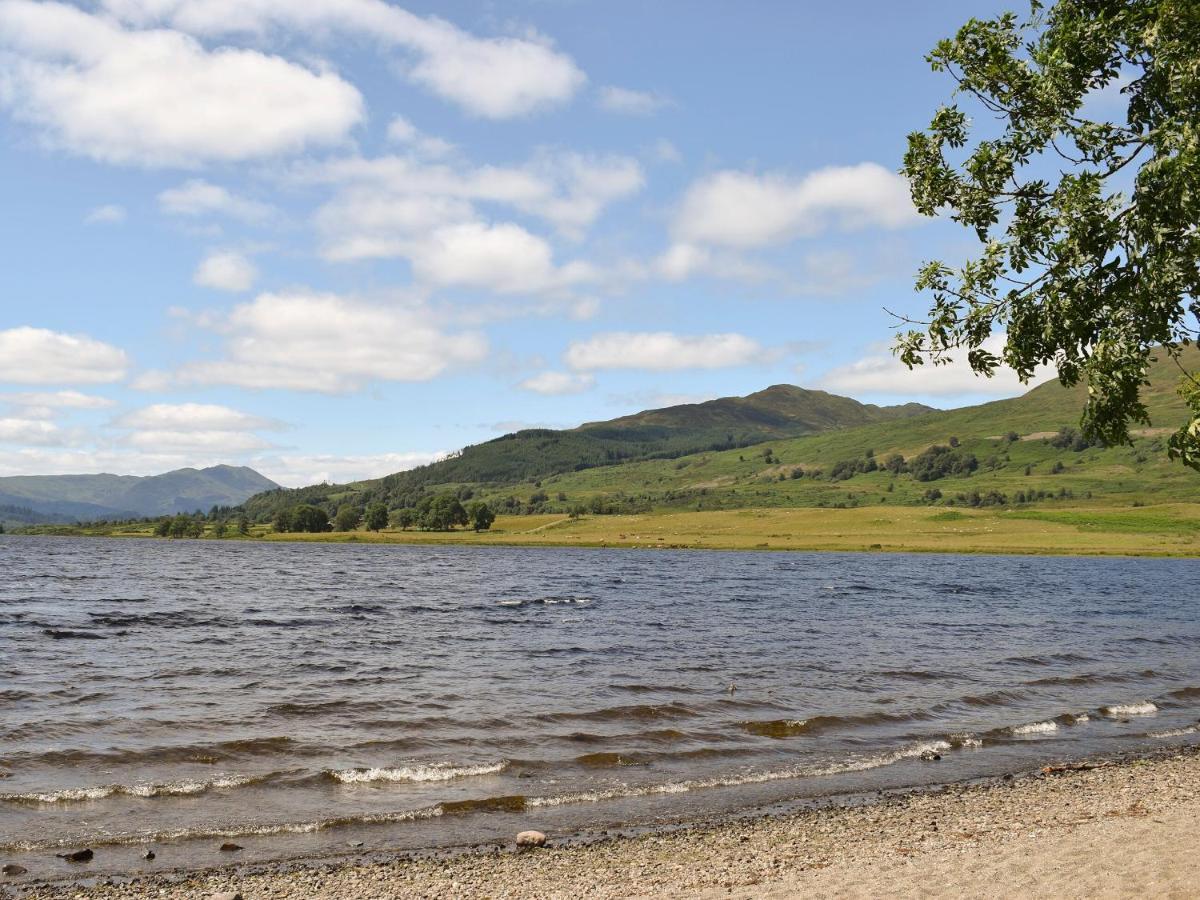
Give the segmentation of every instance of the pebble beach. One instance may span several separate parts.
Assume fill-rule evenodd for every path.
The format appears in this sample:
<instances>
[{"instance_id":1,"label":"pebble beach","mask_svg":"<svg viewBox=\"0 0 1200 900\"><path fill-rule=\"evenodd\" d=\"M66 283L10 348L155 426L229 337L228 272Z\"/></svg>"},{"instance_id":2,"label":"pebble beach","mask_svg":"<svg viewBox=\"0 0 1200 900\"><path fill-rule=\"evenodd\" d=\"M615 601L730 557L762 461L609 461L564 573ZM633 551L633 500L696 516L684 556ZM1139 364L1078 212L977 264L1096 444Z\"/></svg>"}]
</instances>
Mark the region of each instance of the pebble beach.
<instances>
[{"instance_id":1,"label":"pebble beach","mask_svg":"<svg viewBox=\"0 0 1200 900\"><path fill-rule=\"evenodd\" d=\"M832 897L1200 897L1200 747L1165 751L1146 757L1056 765L984 783L952 785L930 791L888 794L790 813L708 823L634 835L610 834L584 844L550 835L546 847L517 852L515 846L436 857L348 859L253 868L235 866L124 879L0 885L0 896L30 898L202 898L260 900L423 898Z\"/></svg>"}]
</instances>

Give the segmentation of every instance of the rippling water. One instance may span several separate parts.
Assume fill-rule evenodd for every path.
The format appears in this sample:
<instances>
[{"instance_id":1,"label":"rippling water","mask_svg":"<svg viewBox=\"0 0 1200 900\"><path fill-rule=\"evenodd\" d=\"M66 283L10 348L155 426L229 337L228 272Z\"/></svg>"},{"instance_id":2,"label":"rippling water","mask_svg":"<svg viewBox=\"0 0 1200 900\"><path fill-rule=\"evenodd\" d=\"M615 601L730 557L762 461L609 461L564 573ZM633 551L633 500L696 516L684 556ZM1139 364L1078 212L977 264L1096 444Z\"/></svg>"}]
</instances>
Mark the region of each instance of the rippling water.
<instances>
[{"instance_id":1,"label":"rippling water","mask_svg":"<svg viewBox=\"0 0 1200 900\"><path fill-rule=\"evenodd\" d=\"M164 864L213 861L213 842L235 837L257 858L341 851L352 845L418 847L496 838L528 825L563 831L672 820L807 797L980 775L1088 753L1199 740L1200 694L1200 564L1193 561L889 555L454 548L0 537L0 855L49 861L53 850L87 843L128 869L154 843Z\"/></svg>"}]
</instances>

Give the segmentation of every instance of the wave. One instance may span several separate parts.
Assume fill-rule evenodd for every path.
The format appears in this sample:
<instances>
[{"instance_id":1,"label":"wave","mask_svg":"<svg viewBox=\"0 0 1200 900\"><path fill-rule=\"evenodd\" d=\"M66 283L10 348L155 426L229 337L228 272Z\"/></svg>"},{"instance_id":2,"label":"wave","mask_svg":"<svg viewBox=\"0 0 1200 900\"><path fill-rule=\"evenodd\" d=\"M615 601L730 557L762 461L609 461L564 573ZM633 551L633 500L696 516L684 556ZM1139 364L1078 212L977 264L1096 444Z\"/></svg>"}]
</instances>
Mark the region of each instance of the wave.
<instances>
[{"instance_id":1,"label":"wave","mask_svg":"<svg viewBox=\"0 0 1200 900\"><path fill-rule=\"evenodd\" d=\"M928 712L916 711L908 713L874 713L847 716L831 715L814 716L806 719L787 719L745 722L742 727L751 734L775 738L783 738L826 731L841 728L904 723L927 720L932 717Z\"/></svg>"},{"instance_id":2,"label":"wave","mask_svg":"<svg viewBox=\"0 0 1200 900\"><path fill-rule=\"evenodd\" d=\"M586 606L594 602L595 598L587 596L553 595L534 598L512 599L498 601L495 605L508 608L521 608L537 606L570 605Z\"/></svg>"},{"instance_id":3,"label":"wave","mask_svg":"<svg viewBox=\"0 0 1200 900\"><path fill-rule=\"evenodd\" d=\"M458 767L444 763L439 763L388 768L363 768L329 771L328 776L343 784L358 784L380 782L405 783L440 782L462 778L501 773L507 766L507 762L500 762Z\"/></svg>"},{"instance_id":4,"label":"wave","mask_svg":"<svg viewBox=\"0 0 1200 900\"><path fill-rule=\"evenodd\" d=\"M1152 715L1158 711L1158 706L1148 700L1126 704L1118 704L1102 707L1100 711L1104 715L1111 718L1119 718L1129 716L1137 716Z\"/></svg>"},{"instance_id":5,"label":"wave","mask_svg":"<svg viewBox=\"0 0 1200 900\"><path fill-rule=\"evenodd\" d=\"M1200 687L1189 686L1169 692L1168 696L1174 699L1183 700L1196 699L1200 698Z\"/></svg>"},{"instance_id":6,"label":"wave","mask_svg":"<svg viewBox=\"0 0 1200 900\"><path fill-rule=\"evenodd\" d=\"M1183 736L1200 733L1200 722L1192 725L1178 728L1150 732L1149 736L1153 738L1167 738Z\"/></svg>"},{"instance_id":7,"label":"wave","mask_svg":"<svg viewBox=\"0 0 1200 900\"><path fill-rule=\"evenodd\" d=\"M638 786L621 787L541 797L525 798L524 807L546 807L657 795L685 793L698 790L759 784L781 780L838 775L865 771L890 765L930 753L947 752L954 748L949 741L935 740L905 747L879 755L847 760L822 767L802 767L747 773L731 776L689 780Z\"/></svg>"},{"instance_id":8,"label":"wave","mask_svg":"<svg viewBox=\"0 0 1200 900\"><path fill-rule=\"evenodd\" d=\"M183 828L163 831L110 834L89 839L88 843L93 846L143 845L172 841L296 834L310 834L335 828L368 825L392 824L435 818L444 815L442 804L406 811L335 817L303 822L248 823L209 828ZM77 845L79 839L73 837L55 841L19 841L8 844L0 844L0 852L32 851Z\"/></svg>"},{"instance_id":9,"label":"wave","mask_svg":"<svg viewBox=\"0 0 1200 900\"><path fill-rule=\"evenodd\" d=\"M52 764L74 766L86 763L96 763L110 765L130 765L167 762L189 762L212 763L235 758L273 756L296 753L304 749L291 738L283 735L270 737L237 739L209 744L156 746L140 750L113 748L108 750L68 749L39 752L8 754L6 758L26 760L44 765Z\"/></svg>"},{"instance_id":10,"label":"wave","mask_svg":"<svg viewBox=\"0 0 1200 900\"><path fill-rule=\"evenodd\" d=\"M188 796L204 793L210 790L236 788L269 780L270 775L247 776L231 775L221 775L208 779L184 779L175 781L126 785L118 784L64 789L56 791L7 794L0 795L0 801L12 803L26 803L45 804L94 801L114 796L124 796L144 798L175 796Z\"/></svg>"},{"instance_id":11,"label":"wave","mask_svg":"<svg viewBox=\"0 0 1200 900\"><path fill-rule=\"evenodd\" d=\"M1011 735L1018 736L1023 736L1052 733L1058 730L1059 724L1053 720L1047 720L1006 727L1003 731Z\"/></svg>"}]
</instances>

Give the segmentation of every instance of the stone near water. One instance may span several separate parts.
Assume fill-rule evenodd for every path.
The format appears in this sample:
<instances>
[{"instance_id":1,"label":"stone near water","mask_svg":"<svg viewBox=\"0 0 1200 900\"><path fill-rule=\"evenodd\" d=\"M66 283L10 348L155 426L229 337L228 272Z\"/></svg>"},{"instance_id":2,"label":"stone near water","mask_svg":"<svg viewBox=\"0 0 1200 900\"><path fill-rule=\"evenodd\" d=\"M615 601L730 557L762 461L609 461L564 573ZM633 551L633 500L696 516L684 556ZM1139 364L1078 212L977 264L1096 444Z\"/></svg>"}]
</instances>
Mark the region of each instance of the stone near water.
<instances>
[{"instance_id":1,"label":"stone near water","mask_svg":"<svg viewBox=\"0 0 1200 900\"><path fill-rule=\"evenodd\" d=\"M243 847L231 842L227 842L222 844L218 849L222 852L235 852L244 849Z\"/></svg>"},{"instance_id":2,"label":"stone near water","mask_svg":"<svg viewBox=\"0 0 1200 900\"><path fill-rule=\"evenodd\" d=\"M524 848L543 847L547 839L545 834L539 831L533 830L529 830L518 833L516 840L517 848Z\"/></svg>"},{"instance_id":3,"label":"stone near water","mask_svg":"<svg viewBox=\"0 0 1200 900\"><path fill-rule=\"evenodd\" d=\"M73 862L86 862L91 861L94 857L94 853L90 848L87 848L65 854L57 854L61 858Z\"/></svg>"},{"instance_id":4,"label":"stone near water","mask_svg":"<svg viewBox=\"0 0 1200 900\"><path fill-rule=\"evenodd\" d=\"M243 900L242 894L239 892L220 892L210 895L209 900Z\"/></svg>"},{"instance_id":5,"label":"stone near water","mask_svg":"<svg viewBox=\"0 0 1200 900\"><path fill-rule=\"evenodd\" d=\"M144 854L143 859L148 860L154 860L156 855L153 850L149 850Z\"/></svg>"},{"instance_id":6,"label":"stone near water","mask_svg":"<svg viewBox=\"0 0 1200 900\"><path fill-rule=\"evenodd\" d=\"M932 750L923 750L919 757L924 761L929 762L934 761L938 761L942 759L941 754Z\"/></svg>"},{"instance_id":7,"label":"stone near water","mask_svg":"<svg viewBox=\"0 0 1200 900\"><path fill-rule=\"evenodd\" d=\"M25 868L17 864L5 864L2 870L4 875L9 876L16 876L26 874L28 870Z\"/></svg>"}]
</instances>

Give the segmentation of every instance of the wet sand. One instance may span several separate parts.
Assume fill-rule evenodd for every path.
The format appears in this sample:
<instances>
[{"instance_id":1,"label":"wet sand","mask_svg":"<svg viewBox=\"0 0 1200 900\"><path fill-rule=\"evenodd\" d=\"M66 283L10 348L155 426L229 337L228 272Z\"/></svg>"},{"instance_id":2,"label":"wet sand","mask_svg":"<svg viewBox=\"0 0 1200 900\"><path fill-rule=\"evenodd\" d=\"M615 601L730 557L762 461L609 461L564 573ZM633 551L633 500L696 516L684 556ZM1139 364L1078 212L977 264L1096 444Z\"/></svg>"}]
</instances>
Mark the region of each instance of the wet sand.
<instances>
[{"instance_id":1,"label":"wet sand","mask_svg":"<svg viewBox=\"0 0 1200 900\"><path fill-rule=\"evenodd\" d=\"M138 897L201 898L234 891L244 898L334 898L453 897L457 898L794 897L1200 897L1200 748L1192 747L1124 761L1097 760L1081 768L1049 769L982 784L879 797L870 801L629 837L614 836L586 846L564 844L520 853L505 850L438 858L357 860L252 870L237 867L143 878L124 884L59 883L0 887L0 896L129 898Z\"/></svg>"}]
</instances>

